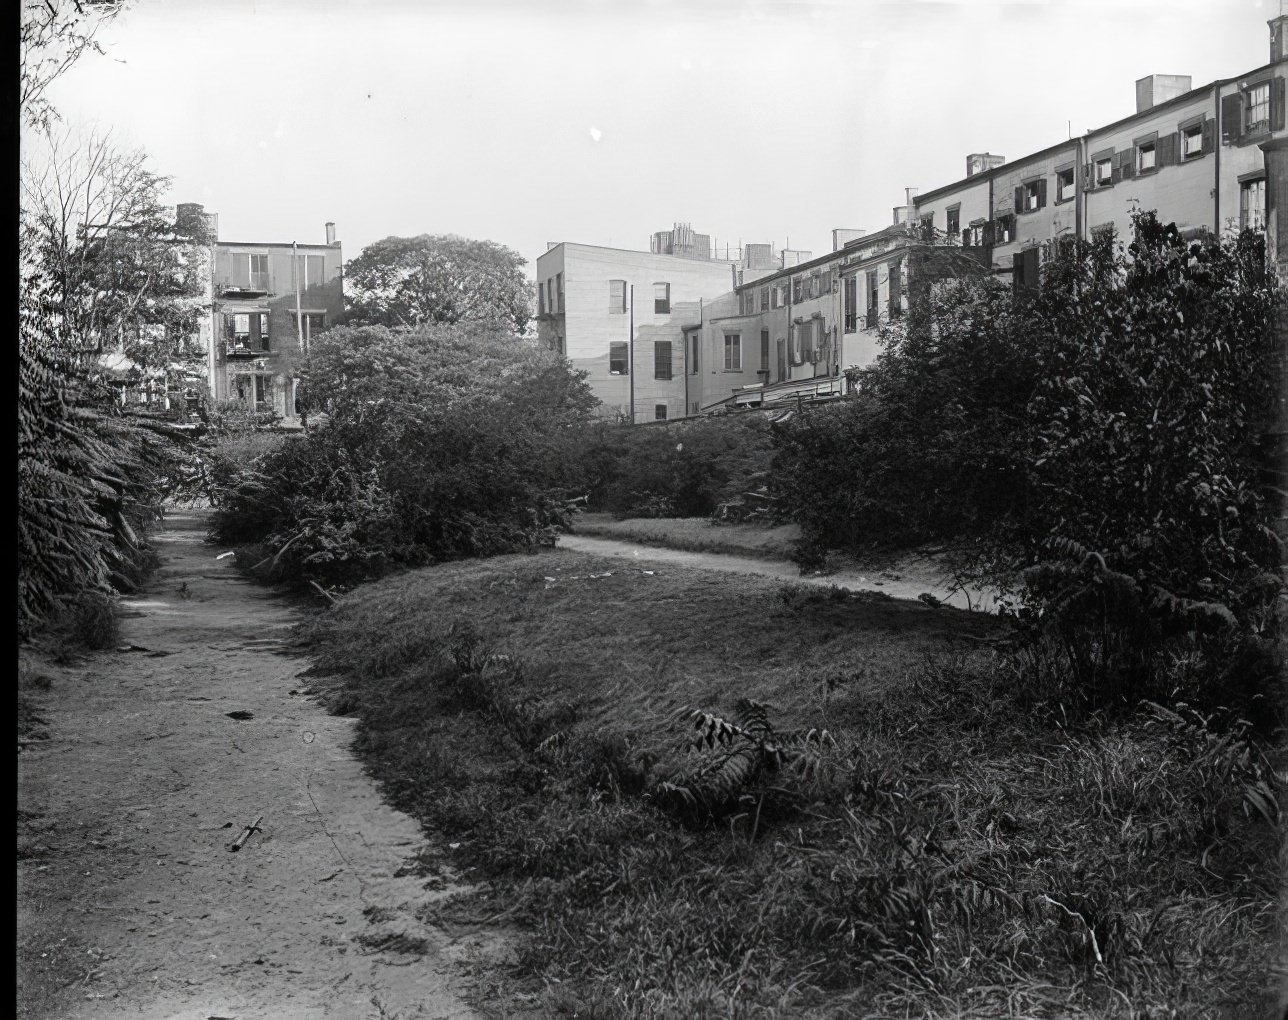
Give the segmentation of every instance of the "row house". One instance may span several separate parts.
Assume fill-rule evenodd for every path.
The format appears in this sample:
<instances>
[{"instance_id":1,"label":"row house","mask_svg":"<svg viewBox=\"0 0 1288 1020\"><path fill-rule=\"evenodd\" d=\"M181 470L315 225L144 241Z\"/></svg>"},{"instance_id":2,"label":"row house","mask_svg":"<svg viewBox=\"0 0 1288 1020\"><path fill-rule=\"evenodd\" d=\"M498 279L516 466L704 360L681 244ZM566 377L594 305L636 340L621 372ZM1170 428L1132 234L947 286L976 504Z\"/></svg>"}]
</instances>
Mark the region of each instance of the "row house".
<instances>
[{"instance_id":1,"label":"row house","mask_svg":"<svg viewBox=\"0 0 1288 1020\"><path fill-rule=\"evenodd\" d=\"M212 255L211 322L212 341L207 349L210 396L216 402L235 401L260 411L270 411L287 421L297 418L296 395L300 363L312 337L326 329L344 311L342 249L335 237L334 223L325 224L325 243L213 241Z\"/></svg>"},{"instance_id":2,"label":"row house","mask_svg":"<svg viewBox=\"0 0 1288 1020\"><path fill-rule=\"evenodd\" d=\"M1042 244L1063 236L1087 239L1111 229L1120 237L1129 237L1133 209L1155 210L1184 231L1217 233L1266 225L1268 177L1267 145L1282 137L1285 129L1285 78L1288 74L1282 43L1287 15L1271 19L1271 62L1246 74L1192 89L1189 76L1151 75L1136 81L1136 113L1009 163L988 153L968 156L966 178L915 197L916 217L921 229L956 245L989 248L994 268L1028 284L1036 280Z\"/></svg>"}]
</instances>

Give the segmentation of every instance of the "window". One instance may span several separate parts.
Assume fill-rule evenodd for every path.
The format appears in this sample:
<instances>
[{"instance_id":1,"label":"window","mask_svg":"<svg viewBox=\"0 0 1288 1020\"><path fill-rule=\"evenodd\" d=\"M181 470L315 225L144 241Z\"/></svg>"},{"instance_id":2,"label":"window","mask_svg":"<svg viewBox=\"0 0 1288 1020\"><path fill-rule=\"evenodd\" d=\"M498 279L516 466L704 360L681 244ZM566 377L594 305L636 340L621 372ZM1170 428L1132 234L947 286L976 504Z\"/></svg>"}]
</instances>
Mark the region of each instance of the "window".
<instances>
[{"instance_id":1,"label":"window","mask_svg":"<svg viewBox=\"0 0 1288 1020\"><path fill-rule=\"evenodd\" d=\"M1098 188L1111 186L1113 182L1113 159L1112 154L1101 158L1095 158L1094 163L1094 186Z\"/></svg>"},{"instance_id":2,"label":"window","mask_svg":"<svg viewBox=\"0 0 1288 1020\"><path fill-rule=\"evenodd\" d=\"M846 276L843 283L843 297L844 329L845 333L854 333L857 329L857 276Z\"/></svg>"},{"instance_id":3,"label":"window","mask_svg":"<svg viewBox=\"0 0 1288 1020\"><path fill-rule=\"evenodd\" d=\"M237 253L232 256L233 286L247 289L265 291L269 290L269 277L268 254Z\"/></svg>"},{"instance_id":4,"label":"window","mask_svg":"<svg viewBox=\"0 0 1288 1020\"><path fill-rule=\"evenodd\" d=\"M869 270L866 274L866 288L867 296L865 324L867 328L874 328L878 325L879 305L879 291L878 274L876 270Z\"/></svg>"},{"instance_id":5,"label":"window","mask_svg":"<svg viewBox=\"0 0 1288 1020\"><path fill-rule=\"evenodd\" d=\"M1055 200L1059 203L1070 201L1075 198L1075 175L1072 166L1057 171L1056 176L1057 192Z\"/></svg>"},{"instance_id":6,"label":"window","mask_svg":"<svg viewBox=\"0 0 1288 1020\"><path fill-rule=\"evenodd\" d=\"M654 341L655 379L662 380L672 380L672 341Z\"/></svg>"},{"instance_id":7,"label":"window","mask_svg":"<svg viewBox=\"0 0 1288 1020\"><path fill-rule=\"evenodd\" d=\"M1186 160L1202 156L1203 152L1203 124L1201 122L1185 128L1180 131L1181 143L1181 159Z\"/></svg>"},{"instance_id":8,"label":"window","mask_svg":"<svg viewBox=\"0 0 1288 1020\"><path fill-rule=\"evenodd\" d=\"M1156 141L1143 143L1136 146L1136 168L1138 175L1150 172L1156 169L1157 145Z\"/></svg>"},{"instance_id":9,"label":"window","mask_svg":"<svg viewBox=\"0 0 1288 1020\"><path fill-rule=\"evenodd\" d=\"M1016 219L1013 214L1004 214L998 218L995 233L995 243L1001 245L1008 244L1015 240L1015 225Z\"/></svg>"},{"instance_id":10,"label":"window","mask_svg":"<svg viewBox=\"0 0 1288 1020\"><path fill-rule=\"evenodd\" d=\"M669 314L670 310L670 290L669 283L654 283L654 308L655 314Z\"/></svg>"},{"instance_id":11,"label":"window","mask_svg":"<svg viewBox=\"0 0 1288 1020\"><path fill-rule=\"evenodd\" d=\"M610 314L625 314L627 309L627 285L625 280L609 280Z\"/></svg>"},{"instance_id":12,"label":"window","mask_svg":"<svg viewBox=\"0 0 1288 1020\"><path fill-rule=\"evenodd\" d=\"M955 237L960 234L960 205L956 205L948 208L946 212L946 231L951 237Z\"/></svg>"},{"instance_id":13,"label":"window","mask_svg":"<svg viewBox=\"0 0 1288 1020\"><path fill-rule=\"evenodd\" d=\"M554 278L550 278L546 281L547 301L547 305L552 315L556 312L556 308L554 292Z\"/></svg>"},{"instance_id":14,"label":"window","mask_svg":"<svg viewBox=\"0 0 1288 1020\"><path fill-rule=\"evenodd\" d=\"M762 330L760 336L760 370L767 374L769 370L770 358L770 334L769 330Z\"/></svg>"},{"instance_id":15,"label":"window","mask_svg":"<svg viewBox=\"0 0 1288 1020\"><path fill-rule=\"evenodd\" d=\"M302 275L301 282L302 288L306 290L311 287L325 283L325 257L321 255L306 255L301 258L302 266Z\"/></svg>"},{"instance_id":16,"label":"window","mask_svg":"<svg viewBox=\"0 0 1288 1020\"><path fill-rule=\"evenodd\" d=\"M273 394L272 375L264 373L242 373L232 376L232 398L247 404L252 404L257 408L263 410L271 409L273 402Z\"/></svg>"},{"instance_id":17,"label":"window","mask_svg":"<svg viewBox=\"0 0 1288 1020\"><path fill-rule=\"evenodd\" d=\"M270 328L269 330L270 317L269 313L255 313L252 328L253 331L257 330L259 335L261 351L271 351L270 338Z\"/></svg>"},{"instance_id":18,"label":"window","mask_svg":"<svg viewBox=\"0 0 1288 1020\"><path fill-rule=\"evenodd\" d=\"M668 417L668 405L659 403L655 405L655 420L666 420Z\"/></svg>"},{"instance_id":19,"label":"window","mask_svg":"<svg viewBox=\"0 0 1288 1020\"><path fill-rule=\"evenodd\" d=\"M628 344L624 342L614 342L609 344L609 375L626 375L628 371Z\"/></svg>"},{"instance_id":20,"label":"window","mask_svg":"<svg viewBox=\"0 0 1288 1020\"><path fill-rule=\"evenodd\" d=\"M920 222L923 238L928 241L933 239L934 233L934 217L933 212L921 215Z\"/></svg>"},{"instance_id":21,"label":"window","mask_svg":"<svg viewBox=\"0 0 1288 1020\"><path fill-rule=\"evenodd\" d=\"M814 360L815 343L814 338L814 325L813 320L795 325L794 337L795 341L793 348L793 361L798 364Z\"/></svg>"},{"instance_id":22,"label":"window","mask_svg":"<svg viewBox=\"0 0 1288 1020\"><path fill-rule=\"evenodd\" d=\"M724 371L742 371L741 345L741 336L737 332L724 335Z\"/></svg>"},{"instance_id":23,"label":"window","mask_svg":"<svg viewBox=\"0 0 1288 1020\"><path fill-rule=\"evenodd\" d=\"M761 312L769 310L770 302L770 289L767 287L763 287L760 292L760 308Z\"/></svg>"},{"instance_id":24,"label":"window","mask_svg":"<svg viewBox=\"0 0 1288 1020\"><path fill-rule=\"evenodd\" d=\"M779 287L775 285L770 288L770 302L771 308L775 309L779 307L780 301L780 291Z\"/></svg>"},{"instance_id":25,"label":"window","mask_svg":"<svg viewBox=\"0 0 1288 1020\"><path fill-rule=\"evenodd\" d=\"M1016 189L1015 204L1016 212L1023 212L1034 211L1044 207L1046 194L1046 179L1040 178L1026 182Z\"/></svg>"},{"instance_id":26,"label":"window","mask_svg":"<svg viewBox=\"0 0 1288 1020\"><path fill-rule=\"evenodd\" d=\"M1264 229L1266 224L1265 201L1266 197L1265 188L1266 181L1264 177L1242 182L1240 186L1240 229Z\"/></svg>"},{"instance_id":27,"label":"window","mask_svg":"<svg viewBox=\"0 0 1288 1020\"><path fill-rule=\"evenodd\" d=\"M821 297L822 289L821 278L819 273L816 272L811 275L809 282L809 298L815 298Z\"/></svg>"},{"instance_id":28,"label":"window","mask_svg":"<svg viewBox=\"0 0 1288 1020\"><path fill-rule=\"evenodd\" d=\"M250 313L236 313L233 317L233 340L236 347L241 348L249 347L250 342Z\"/></svg>"},{"instance_id":29,"label":"window","mask_svg":"<svg viewBox=\"0 0 1288 1020\"><path fill-rule=\"evenodd\" d=\"M698 334L694 334L690 336L691 354L690 360L691 370L691 374L696 375L699 373L699 362L700 338Z\"/></svg>"},{"instance_id":30,"label":"window","mask_svg":"<svg viewBox=\"0 0 1288 1020\"><path fill-rule=\"evenodd\" d=\"M546 291L544 285L538 284L539 310L539 315L546 315Z\"/></svg>"},{"instance_id":31,"label":"window","mask_svg":"<svg viewBox=\"0 0 1288 1020\"><path fill-rule=\"evenodd\" d=\"M1246 111L1244 132L1251 132L1269 127L1270 115L1270 83L1266 82L1247 89L1245 107Z\"/></svg>"},{"instance_id":32,"label":"window","mask_svg":"<svg viewBox=\"0 0 1288 1020\"><path fill-rule=\"evenodd\" d=\"M563 277L563 273L557 273L556 278L557 312L564 313L564 300Z\"/></svg>"},{"instance_id":33,"label":"window","mask_svg":"<svg viewBox=\"0 0 1288 1020\"><path fill-rule=\"evenodd\" d=\"M804 281L802 277L797 277L792 280L792 298L794 303L798 303L803 299L804 293Z\"/></svg>"},{"instance_id":34,"label":"window","mask_svg":"<svg viewBox=\"0 0 1288 1020\"><path fill-rule=\"evenodd\" d=\"M901 284L901 264L898 259L889 264L889 318L896 318L901 314L902 308L901 299L902 295Z\"/></svg>"},{"instance_id":35,"label":"window","mask_svg":"<svg viewBox=\"0 0 1288 1020\"><path fill-rule=\"evenodd\" d=\"M968 232L964 237L963 245L978 247L984 245L985 241L985 222L982 220L977 220L972 222L968 228Z\"/></svg>"}]
</instances>

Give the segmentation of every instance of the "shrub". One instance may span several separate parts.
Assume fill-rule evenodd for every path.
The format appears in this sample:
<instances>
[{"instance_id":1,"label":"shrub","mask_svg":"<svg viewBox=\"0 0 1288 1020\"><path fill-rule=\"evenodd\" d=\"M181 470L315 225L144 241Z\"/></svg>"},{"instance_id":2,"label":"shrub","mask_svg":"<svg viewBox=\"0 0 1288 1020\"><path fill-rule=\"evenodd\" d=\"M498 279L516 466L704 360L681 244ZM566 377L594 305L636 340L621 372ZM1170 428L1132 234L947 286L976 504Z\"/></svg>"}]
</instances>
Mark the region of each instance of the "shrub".
<instances>
[{"instance_id":1,"label":"shrub","mask_svg":"<svg viewBox=\"0 0 1288 1020\"><path fill-rule=\"evenodd\" d=\"M224 460L217 481L218 508L212 519L212 536L228 544L263 543L270 556L264 564L273 576L347 585L380 575L393 567L530 549L549 544L569 520L568 487L576 478L569 428L585 420L590 404L589 392L563 361L477 327L459 326L396 332L380 327L331 330L315 344L307 377L312 400L324 402L331 421L239 464Z\"/></svg>"},{"instance_id":2,"label":"shrub","mask_svg":"<svg viewBox=\"0 0 1288 1020\"><path fill-rule=\"evenodd\" d=\"M802 412L775 429L772 489L802 528L801 563L819 562L827 548L938 543L947 547L962 578L1011 590L1028 646L1024 675L1073 707L1132 706L1141 698L1223 701L1237 684L1240 709L1272 719L1271 694L1280 542L1272 531L1258 443L1273 396L1274 312L1280 293L1267 270L1264 236L1251 230L1233 238L1188 240L1149 213L1135 215L1133 243L1125 251L1111 238L1049 245L1040 289L1017 298L993 278L954 281L937 286L928 313L885 329L881 357L861 375L861 395L839 406ZM1226 664L1249 665L1236 678Z\"/></svg>"},{"instance_id":3,"label":"shrub","mask_svg":"<svg viewBox=\"0 0 1288 1020\"><path fill-rule=\"evenodd\" d=\"M769 462L769 429L766 421L755 415L736 415L639 428L626 425L594 425L582 430L579 458L585 472L590 508L625 517L701 517L709 515L718 505L740 493L764 485Z\"/></svg>"}]
</instances>

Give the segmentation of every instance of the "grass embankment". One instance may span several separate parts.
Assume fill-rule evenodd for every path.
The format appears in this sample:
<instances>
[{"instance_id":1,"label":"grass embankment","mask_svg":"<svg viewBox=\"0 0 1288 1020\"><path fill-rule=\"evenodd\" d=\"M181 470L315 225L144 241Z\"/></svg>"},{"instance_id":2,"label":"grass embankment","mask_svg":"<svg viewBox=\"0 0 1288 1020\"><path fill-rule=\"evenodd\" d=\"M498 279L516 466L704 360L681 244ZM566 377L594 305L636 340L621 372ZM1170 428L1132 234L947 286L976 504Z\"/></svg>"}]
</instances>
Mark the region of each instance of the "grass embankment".
<instances>
[{"instance_id":1,"label":"grass embankment","mask_svg":"<svg viewBox=\"0 0 1288 1020\"><path fill-rule=\"evenodd\" d=\"M1144 713L1128 722L1071 725L1022 694L989 642L1000 635L1000 621L957 611L697 571L653 572L563 551L423 569L359 589L322 617L310 637L332 708L359 715L358 746L394 802L458 845L451 857L491 900L447 906L456 916L494 914L498 900L527 933L513 979L539 996L543 1016L1256 1017L1274 1004L1267 977L1273 926L1275 829L1244 793L1260 780L1258 752L1234 738L1217 738L1196 717ZM740 697L769 703L775 737L751 727L706 753L685 753L672 718L685 705L731 714ZM835 743L791 735L825 726ZM781 769L768 766L767 743L782 749Z\"/></svg>"},{"instance_id":2,"label":"grass embankment","mask_svg":"<svg viewBox=\"0 0 1288 1020\"><path fill-rule=\"evenodd\" d=\"M617 519L608 513L583 513L574 520L574 533L696 552L733 554L775 560L791 560L795 542L800 538L800 527L794 524L767 526L748 524L714 524L706 517L680 518L639 518Z\"/></svg>"}]
</instances>

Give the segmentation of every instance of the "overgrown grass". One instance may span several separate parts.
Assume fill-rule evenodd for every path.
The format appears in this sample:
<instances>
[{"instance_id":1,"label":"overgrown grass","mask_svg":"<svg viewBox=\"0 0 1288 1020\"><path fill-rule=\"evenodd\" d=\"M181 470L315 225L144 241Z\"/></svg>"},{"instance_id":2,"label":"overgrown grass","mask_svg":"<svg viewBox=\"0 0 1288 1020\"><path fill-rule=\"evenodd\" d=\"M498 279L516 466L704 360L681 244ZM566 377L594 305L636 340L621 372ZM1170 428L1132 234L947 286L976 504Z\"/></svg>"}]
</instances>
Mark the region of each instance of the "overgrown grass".
<instances>
[{"instance_id":1,"label":"overgrown grass","mask_svg":"<svg viewBox=\"0 0 1288 1020\"><path fill-rule=\"evenodd\" d=\"M684 550L741 555L774 560L790 560L800 535L799 526L794 524L765 526L753 524L713 524L708 518L643 518L615 519L610 514L588 513L579 515L574 520L573 531L578 534L611 538Z\"/></svg>"},{"instance_id":2,"label":"overgrown grass","mask_svg":"<svg viewBox=\"0 0 1288 1020\"><path fill-rule=\"evenodd\" d=\"M321 619L309 635L332 707L359 715L358 745L395 802L447 837L455 863L490 896L487 908L460 901L445 908L450 919L507 903L527 933L514 978L539 992L546 1015L608 1016L1253 1017L1269 1014L1278 790L1264 752L1241 727L1146 705L1128 720L1092 717L1070 726L1055 707L1023 696L992 646L1004 625L988 617L824 590L806 592L751 577L645 571L558 552L420 570L355 591ZM663 789L701 775L674 720L688 706L727 715L746 698L767 703L774 736L825 729L805 771L774 767L769 755L706 812L675 812ZM734 743L711 743L701 754L730 754Z\"/></svg>"}]
</instances>

